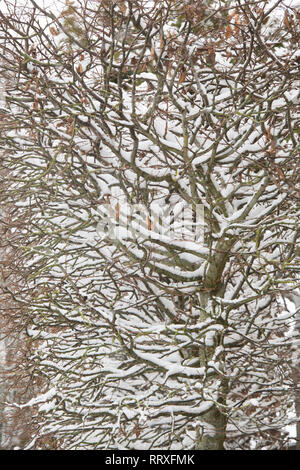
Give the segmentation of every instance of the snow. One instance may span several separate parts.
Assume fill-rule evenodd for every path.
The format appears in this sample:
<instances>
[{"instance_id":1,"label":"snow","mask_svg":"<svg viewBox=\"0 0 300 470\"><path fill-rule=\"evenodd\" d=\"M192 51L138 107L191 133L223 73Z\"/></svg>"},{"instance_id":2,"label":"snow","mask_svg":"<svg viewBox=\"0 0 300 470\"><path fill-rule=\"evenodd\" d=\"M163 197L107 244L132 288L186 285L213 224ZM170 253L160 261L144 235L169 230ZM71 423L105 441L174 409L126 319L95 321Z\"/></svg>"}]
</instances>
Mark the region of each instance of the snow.
<instances>
[{"instance_id":1,"label":"snow","mask_svg":"<svg viewBox=\"0 0 300 470\"><path fill-rule=\"evenodd\" d=\"M293 398L288 375L289 363L281 351L295 342L295 332L283 330L294 323L294 314L287 313L278 299L284 290L291 291L296 284L293 254L297 214L288 179L295 177L294 155L298 148L287 127L287 115L294 127L299 117L293 107L300 96L292 78L286 81L282 71L272 80L261 73L265 64L254 47L249 63L241 56L235 65L229 56L235 46L236 37L228 38L228 50L217 53L215 67L205 64L204 39L192 33L184 51L185 21L179 30L171 19L169 25L150 24L146 15L136 17L135 29L143 28L130 44L121 31L116 40L106 29L101 35L92 30L90 39L95 41L84 76L77 78L67 69L53 65L47 77L49 95L42 114L25 114L24 129L34 120L45 147L33 146L25 131L17 135L13 129L7 136L19 150L13 153L12 166L15 195L23 184L25 197L12 202L22 220L29 212L34 224L26 249L26 280L37 292L30 308L28 335L37 343L33 359L50 382L50 391L37 395L21 407L38 406L43 419L41 432L69 438L67 445L74 448L148 448L193 446L197 431L202 425L212 436L217 430L205 421L208 411L217 401L222 379L228 379L231 390L223 409L244 433L255 433L258 410L266 432L274 426L271 414L276 394L280 402L278 423L283 427L287 422L287 409ZM195 239L192 232L180 233L182 205L195 208L198 203L204 208L199 225L199 239ZM124 86L112 83L108 93L103 82L104 62L107 74L125 65L137 75L124 78ZM175 74L177 54L186 53L186 63L199 49L203 50L183 81ZM163 212L159 228L149 225L149 213L167 200L172 208L174 221ZM175 59L167 71L161 52L161 31L177 33L167 37ZM140 206L140 211L127 229L126 203ZM75 115L77 122L72 137L59 122ZM148 57L142 73L131 61ZM164 79L163 96L157 96L157 83ZM267 61L270 74L276 73L276 62ZM89 104L79 103L83 90L88 95ZM190 83L197 91L193 99L186 90ZM276 148L272 151L268 128L271 136L276 137ZM283 63L287 49L276 53ZM76 69L79 53L77 49L72 65ZM257 22L252 20L245 28L257 28ZM107 222L112 226L108 237L104 229ZM147 89L147 81L155 85L153 92ZM133 427L136 421L141 429L136 433ZM70 82L76 92L73 96L69 89ZM245 34L245 48L251 47ZM46 132L41 125L47 119ZM122 56L121 41L126 45ZM236 53L243 46L236 43ZM173 231L164 228L169 223Z\"/></svg>"}]
</instances>

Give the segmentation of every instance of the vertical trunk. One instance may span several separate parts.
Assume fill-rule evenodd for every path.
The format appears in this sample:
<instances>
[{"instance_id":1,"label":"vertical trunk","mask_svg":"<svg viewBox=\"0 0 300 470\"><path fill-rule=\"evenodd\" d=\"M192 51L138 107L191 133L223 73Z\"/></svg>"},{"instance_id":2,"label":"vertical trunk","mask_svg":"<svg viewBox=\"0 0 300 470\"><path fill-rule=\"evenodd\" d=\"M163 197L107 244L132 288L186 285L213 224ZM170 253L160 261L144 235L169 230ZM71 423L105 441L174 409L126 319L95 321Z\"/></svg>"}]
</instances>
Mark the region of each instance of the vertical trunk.
<instances>
[{"instance_id":1,"label":"vertical trunk","mask_svg":"<svg viewBox=\"0 0 300 470\"><path fill-rule=\"evenodd\" d=\"M224 450L224 443L226 436L226 418L224 414L223 415L215 405L205 416L204 419L207 424L207 431L211 428L211 435L207 432L202 433L198 431L197 441L195 446L195 450Z\"/></svg>"},{"instance_id":2,"label":"vertical trunk","mask_svg":"<svg viewBox=\"0 0 300 470\"><path fill-rule=\"evenodd\" d=\"M203 418L205 425L203 430L199 429L197 435L195 447L196 450L224 450L224 443L226 436L226 431L227 419L225 414L222 409L222 405L226 405L226 397L228 390L228 381L216 375L212 379L220 382L216 404L207 412ZM205 366L208 361L210 361L215 351L215 349L218 345L218 341L216 337L216 344L212 347L206 347L204 351L200 352L200 366ZM208 301L211 300L212 294L211 292L201 293L201 306L203 309L203 313L201 317L201 321L207 320L207 316L204 312L208 305ZM224 295L224 289L221 284L213 293L213 295L222 296ZM223 356L223 361L225 360L225 356Z\"/></svg>"}]
</instances>

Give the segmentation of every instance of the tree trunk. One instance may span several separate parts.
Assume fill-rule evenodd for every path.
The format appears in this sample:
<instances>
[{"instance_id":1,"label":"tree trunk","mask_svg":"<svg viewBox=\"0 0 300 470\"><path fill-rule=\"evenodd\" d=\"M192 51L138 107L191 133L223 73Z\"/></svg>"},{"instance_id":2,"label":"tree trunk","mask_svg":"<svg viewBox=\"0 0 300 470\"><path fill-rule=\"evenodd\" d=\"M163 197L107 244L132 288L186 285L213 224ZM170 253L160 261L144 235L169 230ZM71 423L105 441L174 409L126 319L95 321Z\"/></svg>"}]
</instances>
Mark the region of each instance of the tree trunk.
<instances>
[{"instance_id":1,"label":"tree trunk","mask_svg":"<svg viewBox=\"0 0 300 470\"><path fill-rule=\"evenodd\" d=\"M194 450L224 450L224 443L226 436L226 418L224 414L223 415L215 405L205 416L205 422L207 423L207 427L212 429L212 434L204 433L203 434L198 430L197 442Z\"/></svg>"},{"instance_id":2,"label":"tree trunk","mask_svg":"<svg viewBox=\"0 0 300 470\"><path fill-rule=\"evenodd\" d=\"M226 396L228 392L228 380L223 378L222 377L219 389L216 403L205 415L203 419L205 423L204 430L198 429L195 450L223 450L226 437L226 431L227 419L224 411L222 412L221 408L226 402ZM203 313L200 320L203 321L207 319L209 315L204 313L207 309L209 300L214 296L223 297L224 295L224 286L220 283L217 289L212 292L202 292L200 301L203 309ZM214 347L205 347L205 351L200 352L200 367L206 367L206 363L212 359L215 349L220 344L214 344ZM221 380L216 374L211 380ZM218 338L217 338L215 343L219 343ZM223 355L223 361L225 361L225 355Z\"/></svg>"}]
</instances>

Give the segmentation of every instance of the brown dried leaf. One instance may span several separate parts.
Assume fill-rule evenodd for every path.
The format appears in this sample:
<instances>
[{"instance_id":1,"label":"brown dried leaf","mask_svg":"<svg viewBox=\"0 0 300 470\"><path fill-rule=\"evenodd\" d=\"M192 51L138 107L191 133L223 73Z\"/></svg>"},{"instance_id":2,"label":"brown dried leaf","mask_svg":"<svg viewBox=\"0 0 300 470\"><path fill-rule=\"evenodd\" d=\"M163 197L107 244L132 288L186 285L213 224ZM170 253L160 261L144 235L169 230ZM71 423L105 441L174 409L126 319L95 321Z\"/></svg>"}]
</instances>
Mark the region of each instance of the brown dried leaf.
<instances>
[{"instance_id":1,"label":"brown dried leaf","mask_svg":"<svg viewBox=\"0 0 300 470\"><path fill-rule=\"evenodd\" d=\"M147 87L147 91L151 91L154 90L154 86L153 86L152 82L148 81Z\"/></svg>"},{"instance_id":2,"label":"brown dried leaf","mask_svg":"<svg viewBox=\"0 0 300 470\"><path fill-rule=\"evenodd\" d=\"M241 22L240 20L240 16L238 13L235 17L235 22L234 31L236 35L239 34L240 30L239 26Z\"/></svg>"},{"instance_id":3,"label":"brown dried leaf","mask_svg":"<svg viewBox=\"0 0 300 470\"><path fill-rule=\"evenodd\" d=\"M67 134L71 136L73 135L74 127L74 121L73 118L71 123L67 128Z\"/></svg>"},{"instance_id":4,"label":"brown dried leaf","mask_svg":"<svg viewBox=\"0 0 300 470\"><path fill-rule=\"evenodd\" d=\"M119 428L124 437L127 437L127 435L125 431L123 426L121 424Z\"/></svg>"},{"instance_id":5,"label":"brown dried leaf","mask_svg":"<svg viewBox=\"0 0 300 470\"><path fill-rule=\"evenodd\" d=\"M83 68L81 63L80 63L77 68L77 73L79 73L81 75L83 72Z\"/></svg>"},{"instance_id":6,"label":"brown dried leaf","mask_svg":"<svg viewBox=\"0 0 300 470\"><path fill-rule=\"evenodd\" d=\"M232 21L231 20L236 14L236 10L232 10L234 11L228 15L228 21Z\"/></svg>"},{"instance_id":7,"label":"brown dried leaf","mask_svg":"<svg viewBox=\"0 0 300 470\"><path fill-rule=\"evenodd\" d=\"M138 423L135 423L135 428L134 428L136 436L137 439L140 435L141 431Z\"/></svg>"},{"instance_id":8,"label":"brown dried leaf","mask_svg":"<svg viewBox=\"0 0 300 470\"><path fill-rule=\"evenodd\" d=\"M180 84L184 82L186 78L187 74L187 71L185 69L181 69L180 75L179 77L179 81L178 83Z\"/></svg>"},{"instance_id":9,"label":"brown dried leaf","mask_svg":"<svg viewBox=\"0 0 300 470\"><path fill-rule=\"evenodd\" d=\"M120 210L120 205L118 201L115 207L116 213L115 218L116 222L119 222Z\"/></svg>"},{"instance_id":10,"label":"brown dried leaf","mask_svg":"<svg viewBox=\"0 0 300 470\"><path fill-rule=\"evenodd\" d=\"M39 104L36 98L36 96L34 96L34 100L33 109L37 111L39 108Z\"/></svg>"},{"instance_id":11,"label":"brown dried leaf","mask_svg":"<svg viewBox=\"0 0 300 470\"><path fill-rule=\"evenodd\" d=\"M226 39L227 39L232 36L233 32L231 25L228 25L226 31L225 35Z\"/></svg>"},{"instance_id":12,"label":"brown dried leaf","mask_svg":"<svg viewBox=\"0 0 300 470\"><path fill-rule=\"evenodd\" d=\"M121 2L120 4L120 8L123 15L126 15L127 10L127 6L126 6L125 2Z\"/></svg>"},{"instance_id":13,"label":"brown dried leaf","mask_svg":"<svg viewBox=\"0 0 300 470\"><path fill-rule=\"evenodd\" d=\"M291 25L290 24L290 18L288 13L286 9L284 16L283 22L285 26L285 27L289 29Z\"/></svg>"},{"instance_id":14,"label":"brown dried leaf","mask_svg":"<svg viewBox=\"0 0 300 470\"><path fill-rule=\"evenodd\" d=\"M51 26L50 25L50 29L49 27L51 33L53 36L57 36L59 34L59 30L58 32L55 27Z\"/></svg>"},{"instance_id":15,"label":"brown dried leaf","mask_svg":"<svg viewBox=\"0 0 300 470\"><path fill-rule=\"evenodd\" d=\"M284 178L284 174L281 168L277 166L276 169L279 181L280 180Z\"/></svg>"}]
</instances>

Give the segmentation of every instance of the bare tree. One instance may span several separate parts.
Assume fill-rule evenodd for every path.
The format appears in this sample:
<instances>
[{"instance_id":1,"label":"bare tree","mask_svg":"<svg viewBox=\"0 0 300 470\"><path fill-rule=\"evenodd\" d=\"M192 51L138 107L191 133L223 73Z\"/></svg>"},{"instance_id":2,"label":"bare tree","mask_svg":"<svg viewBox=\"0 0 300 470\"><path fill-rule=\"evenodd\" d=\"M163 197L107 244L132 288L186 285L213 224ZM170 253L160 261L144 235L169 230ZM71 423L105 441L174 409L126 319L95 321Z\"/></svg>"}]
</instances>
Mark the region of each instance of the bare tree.
<instances>
[{"instance_id":1,"label":"bare tree","mask_svg":"<svg viewBox=\"0 0 300 470\"><path fill-rule=\"evenodd\" d=\"M29 302L23 277L23 270L22 257L18 256L16 247L20 242L20 234L14 230L17 224L13 222L12 207L7 205L1 209L0 223L1 245L0 274L0 348L1 352L0 371L0 449L22 448L31 441L35 432L35 428L32 421L33 409L23 405L42 389L36 386L38 382L31 372L30 356L33 352L31 342L26 334L26 327L28 323L26 308ZM8 176L8 171L1 170L2 188L6 188L3 178ZM22 298L18 297L22 291Z\"/></svg>"},{"instance_id":2,"label":"bare tree","mask_svg":"<svg viewBox=\"0 0 300 470\"><path fill-rule=\"evenodd\" d=\"M32 446L67 448L173 449L284 448L289 440L284 430L293 402L291 315L288 319L281 298L297 289L299 267L296 248L299 193L297 189L299 142L299 12L278 1L273 7L266 2L170 1L91 1L68 2L60 14L45 10L33 0L31 10L1 14L1 35L6 37L3 52L7 71L16 78L8 90L7 103L14 116L14 128L8 129L2 143L10 176L3 200L16 204L15 218L27 217L24 229L24 278L35 293L27 311L29 337L40 343L31 359L49 385L49 391L37 398L41 428ZM199 221L199 207L204 207L204 219Z\"/></svg>"},{"instance_id":3,"label":"bare tree","mask_svg":"<svg viewBox=\"0 0 300 470\"><path fill-rule=\"evenodd\" d=\"M6 450L16 448L23 448L31 441L36 430L32 420L34 409L23 405L42 389L38 378L33 377L29 358L33 351L32 344L26 333L26 328L28 324L27 308L30 302L30 295L32 291L24 280L23 250L19 248L24 242L22 231L27 218L15 218L15 205L4 198L0 211L0 333L0 450ZM5 82L12 82L12 77L7 73L5 60L2 61L3 73L0 83L0 138L5 140L7 130L15 127L15 121L6 108L5 97ZM0 159L0 169L1 191L5 195L10 183L10 172L5 163L6 159L5 154L6 150L1 148Z\"/></svg>"}]
</instances>

